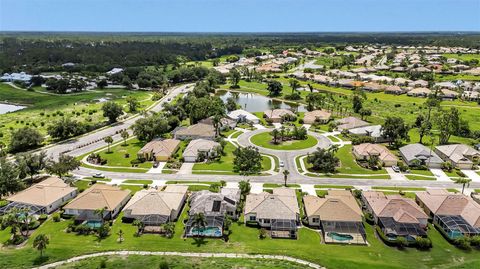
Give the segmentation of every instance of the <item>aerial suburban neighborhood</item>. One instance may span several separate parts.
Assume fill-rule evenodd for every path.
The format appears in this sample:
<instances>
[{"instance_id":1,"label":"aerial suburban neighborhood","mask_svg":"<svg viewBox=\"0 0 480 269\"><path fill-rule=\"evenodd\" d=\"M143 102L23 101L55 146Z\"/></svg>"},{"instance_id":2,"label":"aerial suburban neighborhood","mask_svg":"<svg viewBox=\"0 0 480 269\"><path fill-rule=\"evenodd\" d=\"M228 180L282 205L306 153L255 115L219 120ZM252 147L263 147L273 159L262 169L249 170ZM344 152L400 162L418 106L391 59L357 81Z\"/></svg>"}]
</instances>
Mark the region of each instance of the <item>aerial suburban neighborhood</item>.
<instances>
[{"instance_id":1,"label":"aerial suburban neighborhood","mask_svg":"<svg viewBox=\"0 0 480 269\"><path fill-rule=\"evenodd\" d=\"M0 268L337 268L480 268L480 22L470 31L420 29L371 32L353 27L352 31L310 32L304 24L298 33L272 27L272 33L261 30L201 31L197 28L160 28L162 32L103 28L57 28L17 28L18 17L2 10L7 2L0 1L0 35ZM34 14L30 6L21 14Z\"/></svg>"}]
</instances>

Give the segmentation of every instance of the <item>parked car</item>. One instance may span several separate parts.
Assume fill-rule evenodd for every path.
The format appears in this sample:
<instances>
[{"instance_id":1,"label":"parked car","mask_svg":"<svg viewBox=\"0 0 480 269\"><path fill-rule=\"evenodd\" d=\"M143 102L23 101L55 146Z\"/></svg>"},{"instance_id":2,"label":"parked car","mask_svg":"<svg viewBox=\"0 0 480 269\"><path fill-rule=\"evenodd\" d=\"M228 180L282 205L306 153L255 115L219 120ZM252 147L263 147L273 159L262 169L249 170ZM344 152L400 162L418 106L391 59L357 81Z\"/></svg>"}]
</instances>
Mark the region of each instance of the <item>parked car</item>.
<instances>
[{"instance_id":1,"label":"parked car","mask_svg":"<svg viewBox=\"0 0 480 269\"><path fill-rule=\"evenodd\" d=\"M399 173L401 171L399 167L397 166L392 166L392 170L395 172Z\"/></svg>"},{"instance_id":2,"label":"parked car","mask_svg":"<svg viewBox=\"0 0 480 269\"><path fill-rule=\"evenodd\" d=\"M280 167L284 167L284 162L282 161L280 161L279 164Z\"/></svg>"},{"instance_id":3,"label":"parked car","mask_svg":"<svg viewBox=\"0 0 480 269\"><path fill-rule=\"evenodd\" d=\"M96 173L92 175L94 176L92 177L97 178L105 178L105 175L101 173Z\"/></svg>"},{"instance_id":4,"label":"parked car","mask_svg":"<svg viewBox=\"0 0 480 269\"><path fill-rule=\"evenodd\" d=\"M157 168L159 164L158 162L154 162L153 164L153 168Z\"/></svg>"}]
</instances>

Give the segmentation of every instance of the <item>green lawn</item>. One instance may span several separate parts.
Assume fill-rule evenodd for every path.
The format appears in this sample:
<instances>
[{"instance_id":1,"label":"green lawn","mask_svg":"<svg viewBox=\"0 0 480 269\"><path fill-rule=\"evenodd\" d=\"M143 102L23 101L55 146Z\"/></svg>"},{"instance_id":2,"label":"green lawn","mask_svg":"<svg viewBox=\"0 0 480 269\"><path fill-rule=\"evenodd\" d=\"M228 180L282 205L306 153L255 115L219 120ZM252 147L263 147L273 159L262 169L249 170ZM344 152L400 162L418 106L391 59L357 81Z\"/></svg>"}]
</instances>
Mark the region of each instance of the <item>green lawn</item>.
<instances>
[{"instance_id":1,"label":"green lawn","mask_svg":"<svg viewBox=\"0 0 480 269\"><path fill-rule=\"evenodd\" d=\"M328 194L328 190L316 190L317 197L318 196L320 197L323 198Z\"/></svg>"},{"instance_id":2,"label":"green lawn","mask_svg":"<svg viewBox=\"0 0 480 269\"><path fill-rule=\"evenodd\" d=\"M234 150L236 149L234 145L228 142L224 148L225 155L221 156L220 160L216 160L209 162L199 163L195 163L192 169L194 173L198 173L203 170L207 171L208 170L223 172L230 174L237 174L233 172ZM262 161L262 170L267 171L271 169L271 160L267 157L263 156Z\"/></svg>"},{"instance_id":3,"label":"green lawn","mask_svg":"<svg viewBox=\"0 0 480 269\"><path fill-rule=\"evenodd\" d=\"M264 132L255 135L250 138L251 142L256 145L262 147L271 149L282 150L296 150L314 147L318 143L317 139L312 136L308 135L306 140L295 140L283 142L279 144L275 145L276 144L271 143L272 139L273 139L269 132Z\"/></svg>"},{"instance_id":4,"label":"green lawn","mask_svg":"<svg viewBox=\"0 0 480 269\"><path fill-rule=\"evenodd\" d=\"M314 188L325 188L342 189L354 189L354 187L349 185L314 185Z\"/></svg>"},{"instance_id":5,"label":"green lawn","mask_svg":"<svg viewBox=\"0 0 480 269\"><path fill-rule=\"evenodd\" d=\"M216 182L204 181L167 181L166 184L193 184L191 183L198 184L207 184L209 185L214 183Z\"/></svg>"},{"instance_id":6,"label":"green lawn","mask_svg":"<svg viewBox=\"0 0 480 269\"><path fill-rule=\"evenodd\" d=\"M234 223L231 227L232 233L228 242L217 239L210 239L198 240L182 238L183 225L186 215L186 208L176 223L174 238L170 239L164 238L157 235L147 234L138 237L134 236L136 229L133 225L120 222L121 216L114 222L110 236L103 240L99 240L94 236L79 236L73 233L65 233L66 228L72 220L57 222L49 220L33 233L32 238L41 233L47 234L50 238L50 243L45 253L46 259L40 259L37 251L32 248L32 239L28 241L24 247L18 249L12 248L3 249L0 253L0 268L24 268L66 259L74 256L102 251L124 250L214 252L265 254L287 255L307 260L323 265L330 269L352 269L409 268L413 263L417 269L438 268L448 268L462 265L466 268L475 268L480 266L480 256L477 251L462 251L449 244L435 229L429 229L428 234L433 243L433 248L428 251L422 251L411 249L400 250L386 246L374 236L374 230L372 226L365 224L366 232L370 246L340 245L330 245L320 244L320 236L318 232L305 228L300 228L298 232L298 240L278 239L267 238L263 240L258 239L258 229L247 227L242 223ZM124 242L120 244L117 240L117 232L121 229L124 233Z\"/></svg>"},{"instance_id":7,"label":"green lawn","mask_svg":"<svg viewBox=\"0 0 480 269\"><path fill-rule=\"evenodd\" d=\"M339 149L336 155L340 160L340 167L337 169L338 173L351 174L386 174L386 172L383 168L380 170L373 170L364 168L357 164L357 163L352 153L352 145L345 145Z\"/></svg>"},{"instance_id":8,"label":"green lawn","mask_svg":"<svg viewBox=\"0 0 480 269\"><path fill-rule=\"evenodd\" d=\"M105 122L106 120L101 110L102 104L96 101L96 99L103 98L108 98L122 105L126 104L125 98L128 96L134 96L140 101L141 109L145 108L152 104L150 93L142 91L132 91L124 89L98 89L91 91L79 93L58 95L45 94L33 91L20 90L0 82L0 100L12 103L22 104L27 106L27 108L11 113L1 115L0 120L0 133L4 134L0 138L0 142L8 143L10 139L11 130L29 126L33 127L39 130L42 134L46 134L47 127L53 122L65 117L82 122L95 123Z\"/></svg>"},{"instance_id":9,"label":"green lawn","mask_svg":"<svg viewBox=\"0 0 480 269\"><path fill-rule=\"evenodd\" d=\"M407 175L409 174L405 175L407 179L412 180L436 180L436 178L434 177L419 176L415 175Z\"/></svg>"},{"instance_id":10,"label":"green lawn","mask_svg":"<svg viewBox=\"0 0 480 269\"><path fill-rule=\"evenodd\" d=\"M151 184L154 182L151 180L126 180L121 183L127 183L142 184L142 185L146 184L149 185L147 184Z\"/></svg>"},{"instance_id":11,"label":"green lawn","mask_svg":"<svg viewBox=\"0 0 480 269\"><path fill-rule=\"evenodd\" d=\"M255 268L270 269L291 269L301 269L305 266L292 262L279 260L257 259L235 258L202 258L192 257L170 256L146 256L130 255L128 256L113 256L92 258L79 261L57 267L59 269L72 269L80 268L93 269L100 268L101 264L105 264L105 268L159 268L159 264L166 265L172 269L192 268L201 269L220 268L218 269L239 268L251 269Z\"/></svg>"},{"instance_id":12,"label":"green lawn","mask_svg":"<svg viewBox=\"0 0 480 269\"><path fill-rule=\"evenodd\" d=\"M131 195L133 196L136 192L141 190L144 189L143 186L137 185L120 185L120 188L124 190L128 190L127 189L131 191Z\"/></svg>"},{"instance_id":13,"label":"green lawn","mask_svg":"<svg viewBox=\"0 0 480 269\"><path fill-rule=\"evenodd\" d=\"M106 166L127 167L127 168L132 167L131 161L136 160L137 158L137 153L146 143L141 141L135 138L128 140L126 144L122 143L119 144L110 148L110 153L106 150L101 151L100 154L101 158L107 160ZM142 163L138 164L138 167L143 168L152 168L152 162L147 161Z\"/></svg>"}]
</instances>

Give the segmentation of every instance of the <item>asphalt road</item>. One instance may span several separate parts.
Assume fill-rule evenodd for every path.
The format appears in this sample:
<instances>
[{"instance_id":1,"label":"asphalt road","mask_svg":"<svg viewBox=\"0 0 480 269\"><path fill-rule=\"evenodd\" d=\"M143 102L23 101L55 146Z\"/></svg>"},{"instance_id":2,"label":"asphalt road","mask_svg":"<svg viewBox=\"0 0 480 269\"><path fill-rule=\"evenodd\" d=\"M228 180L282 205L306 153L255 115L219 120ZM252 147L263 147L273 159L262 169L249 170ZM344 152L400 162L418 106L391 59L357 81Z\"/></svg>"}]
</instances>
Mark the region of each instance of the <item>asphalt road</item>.
<instances>
[{"instance_id":1,"label":"asphalt road","mask_svg":"<svg viewBox=\"0 0 480 269\"><path fill-rule=\"evenodd\" d=\"M121 140L120 131L127 129L127 130L140 118L144 116L140 115L135 115L121 122L119 122L109 127L98 130L71 140L59 143L37 150L38 151L42 150L46 152L48 156L50 156L55 159L61 154L65 153L72 156L80 156L89 152L107 145L102 139L107 136L112 136L114 143ZM162 110L165 103L172 101L176 96L191 89L192 84L184 85L173 88L165 97L151 107L148 111L158 112Z\"/></svg>"}]
</instances>

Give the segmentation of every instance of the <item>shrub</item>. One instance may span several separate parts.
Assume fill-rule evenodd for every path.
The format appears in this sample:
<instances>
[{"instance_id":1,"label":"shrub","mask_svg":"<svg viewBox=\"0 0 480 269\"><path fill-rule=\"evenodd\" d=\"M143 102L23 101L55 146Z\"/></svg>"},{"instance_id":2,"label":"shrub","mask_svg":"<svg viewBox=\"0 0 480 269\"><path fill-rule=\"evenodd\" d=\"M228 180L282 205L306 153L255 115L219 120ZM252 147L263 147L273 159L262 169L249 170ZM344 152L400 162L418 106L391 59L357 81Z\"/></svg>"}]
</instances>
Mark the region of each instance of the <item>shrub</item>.
<instances>
[{"instance_id":1,"label":"shrub","mask_svg":"<svg viewBox=\"0 0 480 269\"><path fill-rule=\"evenodd\" d=\"M41 214L38 218L39 221L45 221L48 217L49 216L45 214Z\"/></svg>"},{"instance_id":2,"label":"shrub","mask_svg":"<svg viewBox=\"0 0 480 269\"><path fill-rule=\"evenodd\" d=\"M468 238L466 237L463 237L456 239L454 242L457 247L464 250L470 250L471 248L470 242Z\"/></svg>"},{"instance_id":3,"label":"shrub","mask_svg":"<svg viewBox=\"0 0 480 269\"><path fill-rule=\"evenodd\" d=\"M422 249L428 249L432 247L432 243L430 239L429 238L417 237L416 240L416 244L417 248Z\"/></svg>"},{"instance_id":4,"label":"shrub","mask_svg":"<svg viewBox=\"0 0 480 269\"><path fill-rule=\"evenodd\" d=\"M60 222L61 219L60 215L61 214L57 212L56 214L55 212L52 216L53 221L56 222Z\"/></svg>"},{"instance_id":5,"label":"shrub","mask_svg":"<svg viewBox=\"0 0 480 269\"><path fill-rule=\"evenodd\" d=\"M259 238L263 240L264 239L267 237L267 232L265 228L261 228L259 231Z\"/></svg>"}]
</instances>

